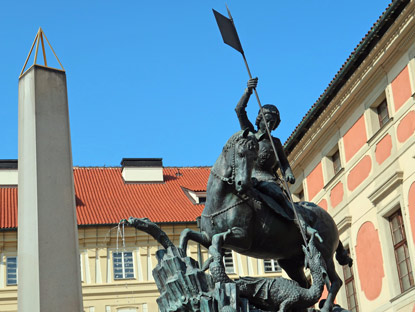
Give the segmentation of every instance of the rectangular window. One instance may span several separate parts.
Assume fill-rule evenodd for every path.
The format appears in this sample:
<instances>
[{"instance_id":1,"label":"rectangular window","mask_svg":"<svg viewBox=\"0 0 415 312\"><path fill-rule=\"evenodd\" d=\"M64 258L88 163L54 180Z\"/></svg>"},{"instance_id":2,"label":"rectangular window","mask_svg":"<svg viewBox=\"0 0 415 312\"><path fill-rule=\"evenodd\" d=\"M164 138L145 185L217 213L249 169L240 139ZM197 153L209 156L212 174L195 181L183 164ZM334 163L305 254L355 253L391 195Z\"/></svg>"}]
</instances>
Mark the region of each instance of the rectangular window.
<instances>
[{"instance_id":1,"label":"rectangular window","mask_svg":"<svg viewBox=\"0 0 415 312\"><path fill-rule=\"evenodd\" d=\"M340 157L339 150L337 150L331 157L331 162L332 160L334 175L335 175L342 169Z\"/></svg>"},{"instance_id":2,"label":"rectangular window","mask_svg":"<svg viewBox=\"0 0 415 312\"><path fill-rule=\"evenodd\" d=\"M134 273L133 256L132 252L113 252L113 261L114 275L114 279L133 279L134 277Z\"/></svg>"},{"instance_id":3,"label":"rectangular window","mask_svg":"<svg viewBox=\"0 0 415 312\"><path fill-rule=\"evenodd\" d=\"M17 285L17 257L7 257L6 260L6 271L7 273L6 284L9 286L13 285Z\"/></svg>"},{"instance_id":4,"label":"rectangular window","mask_svg":"<svg viewBox=\"0 0 415 312\"><path fill-rule=\"evenodd\" d=\"M281 268L278 263L278 261L274 259L269 259L271 260L264 260L264 272L266 273L277 272L281 272Z\"/></svg>"},{"instance_id":5,"label":"rectangular window","mask_svg":"<svg viewBox=\"0 0 415 312\"><path fill-rule=\"evenodd\" d=\"M347 265L343 267L344 283L345 285L347 301L349 311L354 312L359 312L359 309L357 300L355 284L353 272L351 268ZM349 249L348 252L349 254Z\"/></svg>"},{"instance_id":6,"label":"rectangular window","mask_svg":"<svg viewBox=\"0 0 415 312\"><path fill-rule=\"evenodd\" d=\"M382 128L385 123L390 119L386 100L384 100L376 109L378 116L378 117L380 128Z\"/></svg>"},{"instance_id":7,"label":"rectangular window","mask_svg":"<svg viewBox=\"0 0 415 312\"><path fill-rule=\"evenodd\" d=\"M401 210L399 210L395 213L389 217L389 222L391 230L394 249L395 256L400 284L401 292L405 291L414 285L413 273L409 256L408 248L402 216Z\"/></svg>"},{"instance_id":8,"label":"rectangular window","mask_svg":"<svg viewBox=\"0 0 415 312\"><path fill-rule=\"evenodd\" d=\"M228 273L235 273L235 271L234 267L232 251L230 250L225 249L224 251L224 255L223 259L225 268L225 272Z\"/></svg>"}]
</instances>

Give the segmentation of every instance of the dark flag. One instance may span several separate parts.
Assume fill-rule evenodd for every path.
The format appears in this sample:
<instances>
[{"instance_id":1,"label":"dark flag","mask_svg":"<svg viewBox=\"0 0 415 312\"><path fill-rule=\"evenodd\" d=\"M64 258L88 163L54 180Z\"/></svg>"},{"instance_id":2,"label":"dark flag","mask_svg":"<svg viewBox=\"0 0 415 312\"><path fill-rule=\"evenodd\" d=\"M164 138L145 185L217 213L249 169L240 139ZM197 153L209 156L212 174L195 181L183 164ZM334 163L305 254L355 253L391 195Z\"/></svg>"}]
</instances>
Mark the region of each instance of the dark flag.
<instances>
[{"instance_id":1,"label":"dark flag","mask_svg":"<svg viewBox=\"0 0 415 312\"><path fill-rule=\"evenodd\" d=\"M232 47L241 53L244 54L237 32L232 20L224 16L218 12L213 9L212 9L216 19L219 28L224 42L225 43Z\"/></svg>"}]
</instances>

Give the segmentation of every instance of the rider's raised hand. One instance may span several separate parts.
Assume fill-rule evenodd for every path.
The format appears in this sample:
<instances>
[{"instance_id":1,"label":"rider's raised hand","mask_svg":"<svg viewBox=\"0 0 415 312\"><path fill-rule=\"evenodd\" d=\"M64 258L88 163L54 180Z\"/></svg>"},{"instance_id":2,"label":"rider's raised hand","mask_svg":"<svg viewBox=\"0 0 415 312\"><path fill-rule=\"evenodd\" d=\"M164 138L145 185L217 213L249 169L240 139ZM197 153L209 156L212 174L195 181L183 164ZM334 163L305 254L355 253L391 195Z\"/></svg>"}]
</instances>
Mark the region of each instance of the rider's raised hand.
<instances>
[{"instance_id":1,"label":"rider's raised hand","mask_svg":"<svg viewBox=\"0 0 415 312\"><path fill-rule=\"evenodd\" d=\"M257 76L256 78L252 78L248 80L247 84L248 92L253 92L251 91L257 87L258 80Z\"/></svg>"}]
</instances>

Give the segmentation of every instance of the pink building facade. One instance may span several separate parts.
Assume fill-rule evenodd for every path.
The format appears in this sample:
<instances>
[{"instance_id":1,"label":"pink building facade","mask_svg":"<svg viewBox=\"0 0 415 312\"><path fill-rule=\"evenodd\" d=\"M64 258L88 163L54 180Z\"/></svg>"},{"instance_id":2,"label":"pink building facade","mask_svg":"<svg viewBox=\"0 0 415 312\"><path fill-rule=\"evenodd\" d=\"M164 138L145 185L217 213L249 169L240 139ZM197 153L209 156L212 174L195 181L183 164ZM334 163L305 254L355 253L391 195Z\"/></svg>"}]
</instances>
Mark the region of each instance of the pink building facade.
<instances>
[{"instance_id":1,"label":"pink building facade","mask_svg":"<svg viewBox=\"0 0 415 312\"><path fill-rule=\"evenodd\" d=\"M415 257L415 41L415 3L411 1L393 1L348 59L320 98L310 110L285 144L286 150L297 180L291 189L295 199L315 202L328 211L334 218L338 226L341 240L348 249L355 263L351 269L337 268L345 283L337 299L338 303L354 311L415 311L414 261Z\"/></svg>"}]
</instances>

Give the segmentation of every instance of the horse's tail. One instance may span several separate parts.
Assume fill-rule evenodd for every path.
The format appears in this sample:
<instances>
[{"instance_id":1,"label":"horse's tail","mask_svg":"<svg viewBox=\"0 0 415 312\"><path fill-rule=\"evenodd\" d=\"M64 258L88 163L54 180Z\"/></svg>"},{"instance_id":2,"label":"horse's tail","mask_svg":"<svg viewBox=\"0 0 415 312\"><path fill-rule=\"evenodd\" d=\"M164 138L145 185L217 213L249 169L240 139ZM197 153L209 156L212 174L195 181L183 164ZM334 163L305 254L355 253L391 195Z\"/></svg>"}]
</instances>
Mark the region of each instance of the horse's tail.
<instances>
[{"instance_id":1,"label":"horse's tail","mask_svg":"<svg viewBox=\"0 0 415 312\"><path fill-rule=\"evenodd\" d=\"M350 267L351 267L353 263L353 259L351 258L350 257L347 251L345 250L343 245L341 241L339 239L339 243L338 246L336 250L336 259L340 265L347 265Z\"/></svg>"}]
</instances>

